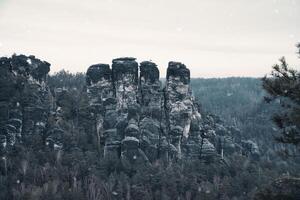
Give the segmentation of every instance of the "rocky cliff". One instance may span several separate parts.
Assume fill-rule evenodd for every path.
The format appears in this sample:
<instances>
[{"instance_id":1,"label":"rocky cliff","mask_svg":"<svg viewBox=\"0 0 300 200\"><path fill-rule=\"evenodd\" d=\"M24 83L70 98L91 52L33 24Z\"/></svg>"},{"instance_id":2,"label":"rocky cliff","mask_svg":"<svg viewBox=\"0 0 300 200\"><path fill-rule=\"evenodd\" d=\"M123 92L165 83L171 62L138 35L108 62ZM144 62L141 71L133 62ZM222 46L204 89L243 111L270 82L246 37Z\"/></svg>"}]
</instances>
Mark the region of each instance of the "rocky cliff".
<instances>
[{"instance_id":1,"label":"rocky cliff","mask_svg":"<svg viewBox=\"0 0 300 200\"><path fill-rule=\"evenodd\" d=\"M202 156L216 156L218 155L214 146L209 140L201 136L204 130L202 126L202 119L194 100L190 86L190 71L184 64L176 62L170 62L167 71L166 83L164 87L159 79L159 71L155 63L147 61L138 64L134 58L119 58L113 60L111 69L108 64L102 64L92 65L87 71L87 89L91 107L95 107L94 112L99 142L104 144L104 156L109 157L120 158L124 165L132 166L136 163L145 163L157 161L159 159L167 161L175 160L183 158L199 158Z\"/></svg>"},{"instance_id":2,"label":"rocky cliff","mask_svg":"<svg viewBox=\"0 0 300 200\"><path fill-rule=\"evenodd\" d=\"M132 170L141 164L146 165L160 161L167 163L183 159L221 160L226 155L237 152L258 158L259 152L256 144L251 141L242 141L240 132L234 128L226 127L212 116L200 112L199 106L193 96L190 84L190 71L184 64L177 62L169 62L165 84L160 81L160 74L156 64L149 61L137 63L135 58L128 57L113 59L111 67L107 64L96 64L89 67L86 73L86 91L82 91L83 96L87 95L87 106L82 106L74 100L68 88L52 88L51 93L47 83L47 77L51 65L32 56L14 55L10 58L0 57L0 154L4 155L18 142L34 149L46 146L51 149L58 150L80 149L78 145L66 138L75 138L80 136L73 135L74 129L78 129L78 134L86 139L89 149L97 149L100 155L113 160L120 160L123 166Z\"/></svg>"},{"instance_id":3,"label":"rocky cliff","mask_svg":"<svg viewBox=\"0 0 300 200\"><path fill-rule=\"evenodd\" d=\"M4 57L0 58L0 125L0 132L1 154L2 154L13 146L18 140L30 146L35 145L33 141L38 141L38 138L42 138L46 129L46 125L51 107L51 97L46 82L46 77L50 69L50 64L38 59L33 56L14 55L10 58L6 58Z\"/></svg>"}]
</instances>

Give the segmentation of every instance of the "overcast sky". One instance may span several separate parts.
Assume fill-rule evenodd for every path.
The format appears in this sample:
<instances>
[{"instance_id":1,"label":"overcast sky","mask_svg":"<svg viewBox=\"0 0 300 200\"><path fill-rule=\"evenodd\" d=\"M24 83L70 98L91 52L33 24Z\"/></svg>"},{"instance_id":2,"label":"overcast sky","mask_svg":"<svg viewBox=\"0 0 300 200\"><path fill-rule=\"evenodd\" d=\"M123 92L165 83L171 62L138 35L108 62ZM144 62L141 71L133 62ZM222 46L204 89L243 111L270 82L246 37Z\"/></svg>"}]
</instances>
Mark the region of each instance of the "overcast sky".
<instances>
[{"instance_id":1,"label":"overcast sky","mask_svg":"<svg viewBox=\"0 0 300 200\"><path fill-rule=\"evenodd\" d=\"M21 54L32 54L52 64L51 72L59 71L63 68L72 72L85 72L89 65L97 63L111 63L111 59L122 56L132 56L138 58L138 61L151 60L157 63L164 77L168 61L180 61L184 63L190 68L193 77L262 76L269 72L273 64L282 56L286 56L289 63L299 69L300 61L297 57L295 44L300 41L300 0L0 0L0 56L7 56L14 53Z\"/></svg>"}]
</instances>

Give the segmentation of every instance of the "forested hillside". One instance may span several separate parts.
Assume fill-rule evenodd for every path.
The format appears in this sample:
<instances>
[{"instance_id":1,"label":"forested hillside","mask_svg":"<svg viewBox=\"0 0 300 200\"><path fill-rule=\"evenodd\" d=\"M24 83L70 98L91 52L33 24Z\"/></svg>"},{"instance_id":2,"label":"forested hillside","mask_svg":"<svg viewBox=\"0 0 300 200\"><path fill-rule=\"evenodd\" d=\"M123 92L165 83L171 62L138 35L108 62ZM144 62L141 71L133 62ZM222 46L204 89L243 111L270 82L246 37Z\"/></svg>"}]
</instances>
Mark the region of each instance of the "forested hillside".
<instances>
[{"instance_id":1,"label":"forested hillside","mask_svg":"<svg viewBox=\"0 0 300 200\"><path fill-rule=\"evenodd\" d=\"M92 107L90 102L95 99L101 101L105 95L111 95L102 88L110 86L106 77L100 79L94 74L107 74L100 70L108 69L106 65L90 66L87 75L83 73L73 74L63 71L48 76L48 63L39 61L34 57L16 56L12 58L3 58L3 70L7 75L2 77L2 109L10 115L3 115L1 127L10 137L2 138L0 170L0 199L115 199L237 199L250 199L261 187L279 177L299 174L299 161L294 158L286 159L277 154L283 151L283 146L276 143L273 139L276 129L271 120L272 112L277 109L277 105L267 105L263 100L264 95L259 79L245 78L205 79L191 79L191 87L196 98L192 105L202 116L195 115L201 122L190 127L192 141L182 141L183 159L169 158L174 160L165 162L162 154L147 150L143 145L156 144L149 134L159 132L159 121L141 120L139 124L145 123L144 130L150 136L144 137L140 146L149 158L154 155L154 160L141 161L147 165L136 164L130 165L131 160L124 162L134 151L136 139L131 136L123 139L122 144L129 141L129 151L124 151L124 144L119 150L123 151L120 158L114 159L106 158L104 148L111 150L115 140L107 140L113 143L104 143L102 138L113 135L97 135L96 121L105 121L105 126L110 126L114 120L122 117L109 112L107 121L95 117L96 107ZM146 93L158 87L152 83L153 77L146 72L141 74L149 81L144 84L141 102L156 101L148 104L143 110L137 107L129 112L133 119L140 110L153 118L160 117L156 112L150 112L145 109L148 105L160 104L160 99ZM165 83L158 88L163 88L168 101L182 98L179 94L187 85L180 83L189 83L187 70L183 68L186 73L183 79L167 79L172 86L166 89ZM121 128L127 124L121 121L120 130L133 135L137 133L136 126L131 125L126 128ZM121 103L131 98L125 91L117 102ZM178 120L185 120L186 111ZM155 84L159 84L157 73L155 75ZM41 68L33 68L32 63L36 63ZM178 76L178 72L170 71L173 76ZM12 73L9 67L13 67L17 75ZM194 137L194 133L200 133L201 137ZM134 81L129 88L137 87ZM170 154L177 150L169 148ZM166 114L175 114L167 110ZM20 122L23 128L18 130ZM145 62L142 66L152 64ZM13 93L13 99L8 95ZM180 88L175 92L173 88ZM187 104L181 108L188 108ZM133 160L137 158L134 153ZM97 90L100 85L102 90ZM166 147L171 147L170 142Z\"/></svg>"},{"instance_id":2,"label":"forested hillside","mask_svg":"<svg viewBox=\"0 0 300 200\"><path fill-rule=\"evenodd\" d=\"M261 80L257 78L212 78L208 79L198 78L193 78L192 81L193 91L195 96L199 98L202 104L204 109L209 111L220 116L229 123L234 124L238 123L237 120L244 120L249 112L262 105L263 101L264 92L261 85Z\"/></svg>"},{"instance_id":3,"label":"forested hillside","mask_svg":"<svg viewBox=\"0 0 300 200\"><path fill-rule=\"evenodd\" d=\"M260 147L268 149L269 145L275 145L275 141L269 139L276 135L277 128L271 119L278 106L266 103L264 100L265 93L262 87L262 80L258 78L216 78L206 79L198 78L192 80L193 91L195 96L198 98L202 106L203 111L212 113L218 116L228 124L238 127L242 132L244 137L253 139L260 144Z\"/></svg>"}]
</instances>

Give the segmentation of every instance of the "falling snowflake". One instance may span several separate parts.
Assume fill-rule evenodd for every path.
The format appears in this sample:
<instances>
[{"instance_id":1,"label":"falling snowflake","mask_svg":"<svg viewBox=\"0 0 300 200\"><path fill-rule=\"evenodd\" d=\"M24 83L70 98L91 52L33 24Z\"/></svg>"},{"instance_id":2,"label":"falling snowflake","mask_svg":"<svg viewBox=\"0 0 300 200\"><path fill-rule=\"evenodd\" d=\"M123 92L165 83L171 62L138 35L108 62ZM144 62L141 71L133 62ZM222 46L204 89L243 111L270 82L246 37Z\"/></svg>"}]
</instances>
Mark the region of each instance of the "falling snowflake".
<instances>
[{"instance_id":1,"label":"falling snowflake","mask_svg":"<svg viewBox=\"0 0 300 200\"><path fill-rule=\"evenodd\" d=\"M176 30L178 32L182 32L183 30L183 28L181 27L177 27Z\"/></svg>"}]
</instances>

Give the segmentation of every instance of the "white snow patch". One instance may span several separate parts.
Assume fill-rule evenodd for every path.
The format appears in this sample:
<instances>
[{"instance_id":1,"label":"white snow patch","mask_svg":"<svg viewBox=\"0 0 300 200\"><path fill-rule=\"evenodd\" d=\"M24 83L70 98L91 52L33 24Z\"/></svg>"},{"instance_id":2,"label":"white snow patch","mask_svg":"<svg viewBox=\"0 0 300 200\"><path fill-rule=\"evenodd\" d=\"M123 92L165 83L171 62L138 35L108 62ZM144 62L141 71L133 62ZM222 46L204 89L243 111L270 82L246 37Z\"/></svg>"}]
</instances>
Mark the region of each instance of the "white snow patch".
<instances>
[{"instance_id":1,"label":"white snow patch","mask_svg":"<svg viewBox=\"0 0 300 200\"><path fill-rule=\"evenodd\" d=\"M187 119L186 125L184 127L183 132L183 136L186 138L190 137L189 136L189 134L191 121L190 118L188 121Z\"/></svg>"},{"instance_id":2,"label":"white snow patch","mask_svg":"<svg viewBox=\"0 0 300 200\"><path fill-rule=\"evenodd\" d=\"M32 63L31 59L29 58L25 61L27 61L27 63L31 65Z\"/></svg>"},{"instance_id":3,"label":"white snow patch","mask_svg":"<svg viewBox=\"0 0 300 200\"><path fill-rule=\"evenodd\" d=\"M124 140L122 141L132 141L139 142L139 140L138 139L134 137L126 136Z\"/></svg>"},{"instance_id":4,"label":"white snow patch","mask_svg":"<svg viewBox=\"0 0 300 200\"><path fill-rule=\"evenodd\" d=\"M15 76L17 76L17 72L13 70L14 71L12 71Z\"/></svg>"},{"instance_id":5,"label":"white snow patch","mask_svg":"<svg viewBox=\"0 0 300 200\"><path fill-rule=\"evenodd\" d=\"M45 127L47 125L43 122L37 122L36 125L38 126Z\"/></svg>"},{"instance_id":6,"label":"white snow patch","mask_svg":"<svg viewBox=\"0 0 300 200\"><path fill-rule=\"evenodd\" d=\"M111 193L115 196L119 194L118 193L114 191Z\"/></svg>"},{"instance_id":7,"label":"white snow patch","mask_svg":"<svg viewBox=\"0 0 300 200\"><path fill-rule=\"evenodd\" d=\"M62 145L54 144L54 149L57 150L61 149L62 147Z\"/></svg>"}]
</instances>

